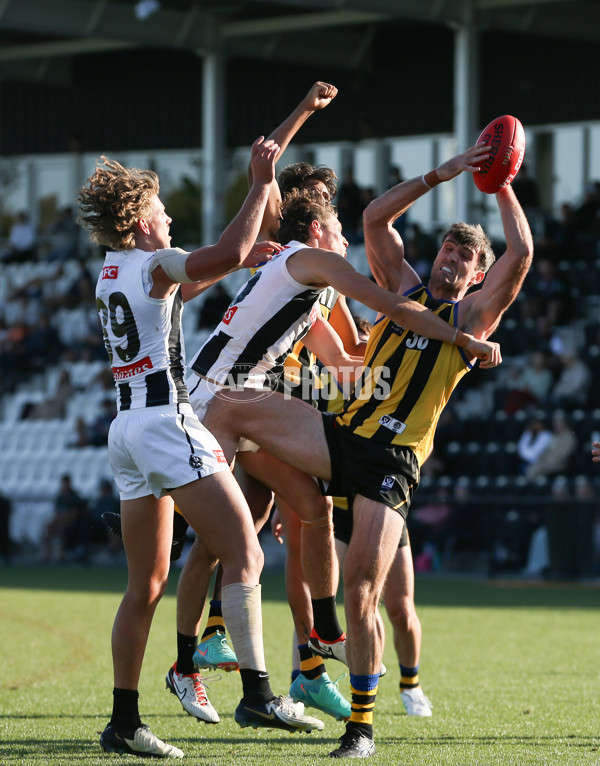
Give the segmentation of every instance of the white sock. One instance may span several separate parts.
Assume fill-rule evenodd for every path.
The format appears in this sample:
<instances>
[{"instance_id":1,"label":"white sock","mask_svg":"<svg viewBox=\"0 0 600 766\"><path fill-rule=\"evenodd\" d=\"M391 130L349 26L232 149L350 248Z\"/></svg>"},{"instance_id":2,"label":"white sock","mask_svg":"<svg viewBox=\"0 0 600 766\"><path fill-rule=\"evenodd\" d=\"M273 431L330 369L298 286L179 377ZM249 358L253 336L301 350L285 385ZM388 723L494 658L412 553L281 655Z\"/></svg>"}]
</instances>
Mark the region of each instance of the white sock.
<instances>
[{"instance_id":1,"label":"white sock","mask_svg":"<svg viewBox=\"0 0 600 766\"><path fill-rule=\"evenodd\" d=\"M221 599L223 616L233 644L240 668L246 668L266 672L266 666L264 655L261 602L261 585L254 586L241 583L235 583L221 587Z\"/></svg>"}]
</instances>

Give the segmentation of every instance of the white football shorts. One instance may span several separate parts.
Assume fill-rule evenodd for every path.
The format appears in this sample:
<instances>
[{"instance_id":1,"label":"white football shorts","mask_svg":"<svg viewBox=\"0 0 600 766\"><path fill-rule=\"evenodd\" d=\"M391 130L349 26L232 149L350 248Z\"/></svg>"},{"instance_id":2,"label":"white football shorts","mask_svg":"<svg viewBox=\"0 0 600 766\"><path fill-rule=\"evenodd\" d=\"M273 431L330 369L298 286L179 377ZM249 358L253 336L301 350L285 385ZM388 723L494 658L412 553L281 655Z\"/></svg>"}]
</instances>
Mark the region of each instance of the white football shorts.
<instances>
[{"instance_id":1,"label":"white football shorts","mask_svg":"<svg viewBox=\"0 0 600 766\"><path fill-rule=\"evenodd\" d=\"M172 489L221 471L229 470L229 466L219 444L212 434L202 425L189 404L169 405L120 411L111 425L108 440L110 465L121 500L130 500L153 494L158 498L166 494Z\"/></svg>"},{"instance_id":2,"label":"white football shorts","mask_svg":"<svg viewBox=\"0 0 600 766\"><path fill-rule=\"evenodd\" d=\"M188 388L190 401L194 411L201 421L204 419L209 405L213 398L219 391L223 392L227 392L227 387L207 380L193 372L186 380L186 384ZM238 442L237 452L257 452L260 448L260 446L247 438L241 437Z\"/></svg>"}]
</instances>

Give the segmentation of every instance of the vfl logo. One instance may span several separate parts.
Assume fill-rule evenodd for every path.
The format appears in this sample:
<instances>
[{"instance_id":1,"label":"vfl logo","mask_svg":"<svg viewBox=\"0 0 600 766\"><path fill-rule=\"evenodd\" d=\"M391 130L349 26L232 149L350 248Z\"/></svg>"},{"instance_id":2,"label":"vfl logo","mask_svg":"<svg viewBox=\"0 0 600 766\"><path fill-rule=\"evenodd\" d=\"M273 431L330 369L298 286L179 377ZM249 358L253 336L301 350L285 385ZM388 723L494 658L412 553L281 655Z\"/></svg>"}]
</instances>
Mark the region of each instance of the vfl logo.
<instances>
[{"instance_id":1,"label":"vfl logo","mask_svg":"<svg viewBox=\"0 0 600 766\"><path fill-rule=\"evenodd\" d=\"M203 466L203 462L202 458L196 455L191 455L189 459L189 464L192 469L196 470L200 470Z\"/></svg>"},{"instance_id":2,"label":"vfl logo","mask_svg":"<svg viewBox=\"0 0 600 766\"><path fill-rule=\"evenodd\" d=\"M382 426L399 434L401 434L406 428L406 423L400 421L388 415L384 415L379 418L378 423Z\"/></svg>"},{"instance_id":3,"label":"vfl logo","mask_svg":"<svg viewBox=\"0 0 600 766\"><path fill-rule=\"evenodd\" d=\"M383 481L380 488L380 491L385 491L393 488L394 484L394 477L389 475L384 477Z\"/></svg>"},{"instance_id":4,"label":"vfl logo","mask_svg":"<svg viewBox=\"0 0 600 766\"><path fill-rule=\"evenodd\" d=\"M236 306L230 306L227 310L222 320L222 323L229 325L237 311L238 307Z\"/></svg>"},{"instance_id":5,"label":"vfl logo","mask_svg":"<svg viewBox=\"0 0 600 766\"><path fill-rule=\"evenodd\" d=\"M110 266L104 266L102 269L102 279L116 279L118 276L118 265L112 265Z\"/></svg>"}]
</instances>

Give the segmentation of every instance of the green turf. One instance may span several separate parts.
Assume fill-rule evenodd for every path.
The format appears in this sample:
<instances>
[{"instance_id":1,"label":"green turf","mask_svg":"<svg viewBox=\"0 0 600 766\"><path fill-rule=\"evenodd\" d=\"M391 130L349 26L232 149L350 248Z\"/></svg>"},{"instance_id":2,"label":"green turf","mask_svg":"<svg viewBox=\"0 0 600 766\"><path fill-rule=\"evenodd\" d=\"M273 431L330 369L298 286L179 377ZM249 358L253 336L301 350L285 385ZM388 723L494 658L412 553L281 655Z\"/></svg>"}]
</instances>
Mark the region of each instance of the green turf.
<instances>
[{"instance_id":1,"label":"green turf","mask_svg":"<svg viewBox=\"0 0 600 766\"><path fill-rule=\"evenodd\" d=\"M389 674L381 681L375 714L377 754L372 763L447 766L550 764L600 764L600 708L599 589L590 587L550 585L520 587L515 583L427 578L417 580L417 603L423 626L422 684L435 706L431 720L407 718L398 697L398 671L390 640L384 653ZM140 763L139 758L104 755L97 739L110 714L112 681L109 631L126 579L123 569L0 568L0 764L31 766ZM324 732L301 736L238 729L231 716L240 696L240 676L231 673L209 684L209 696L223 719L217 727L199 724L183 713L177 700L165 691L164 676L175 657L175 572L168 593L157 611L146 656L140 689L142 718L161 737L185 750L183 763L222 766L242 764L308 764L326 757L344 727L326 716ZM279 574L264 576L264 624L266 656L275 691L287 693L290 664L291 622ZM343 666L331 661L327 670L333 678L343 671ZM343 693L348 693L348 678L339 683Z\"/></svg>"}]
</instances>

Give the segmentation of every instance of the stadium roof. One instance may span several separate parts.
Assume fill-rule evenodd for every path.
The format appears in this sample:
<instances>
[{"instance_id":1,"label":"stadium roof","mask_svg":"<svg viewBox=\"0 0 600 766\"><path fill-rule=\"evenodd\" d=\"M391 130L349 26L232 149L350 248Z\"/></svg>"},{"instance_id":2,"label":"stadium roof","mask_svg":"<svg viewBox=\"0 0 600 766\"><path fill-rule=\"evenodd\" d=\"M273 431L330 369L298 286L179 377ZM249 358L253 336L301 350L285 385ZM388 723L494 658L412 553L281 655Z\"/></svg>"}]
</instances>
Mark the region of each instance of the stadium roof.
<instances>
[{"instance_id":1,"label":"stadium roof","mask_svg":"<svg viewBox=\"0 0 600 766\"><path fill-rule=\"evenodd\" d=\"M315 71L317 80L332 71L336 85L343 82L350 108L353 94L370 122L391 135L436 131L452 129L459 146L468 146L480 121L479 105L485 103L485 113L516 113L531 123L598 118L597 101L590 98L600 57L600 0L237 0L0 0L0 131L3 154L56 151L72 135L80 148L189 146L201 144L206 156L216 160L204 165L203 189L214 210L203 210L205 234L220 221L219 168L224 160L225 145L244 145L249 139L231 132L231 126L242 126L252 137L277 120L268 110L286 114L281 98L294 67ZM150 120L138 119L147 109L147 79L163 94L165 106ZM357 117L344 113L342 98L331 117L342 140ZM466 221L471 189L461 177L456 184L461 215ZM239 65L233 82L220 79L227 59ZM253 87L277 83L267 104ZM410 121L401 126L404 102L415 106ZM225 119L225 101L242 107ZM318 123L325 141L327 116ZM178 119L173 121L169 107L177 108ZM202 88L198 88L198 67L202 70ZM171 131L177 132L177 144L172 143ZM479 52L478 39L486 41Z\"/></svg>"},{"instance_id":2,"label":"stadium roof","mask_svg":"<svg viewBox=\"0 0 600 766\"><path fill-rule=\"evenodd\" d=\"M481 29L595 42L600 41L600 4L595 0L245 0L70 0L0 0L0 78L31 78L39 81L50 75L50 61L80 54L136 47L156 47L206 53L218 48L228 55L350 68L360 68L378 25L393 21L439 24L449 26L469 24ZM311 35L309 45L306 36L308 30Z\"/></svg>"}]
</instances>

